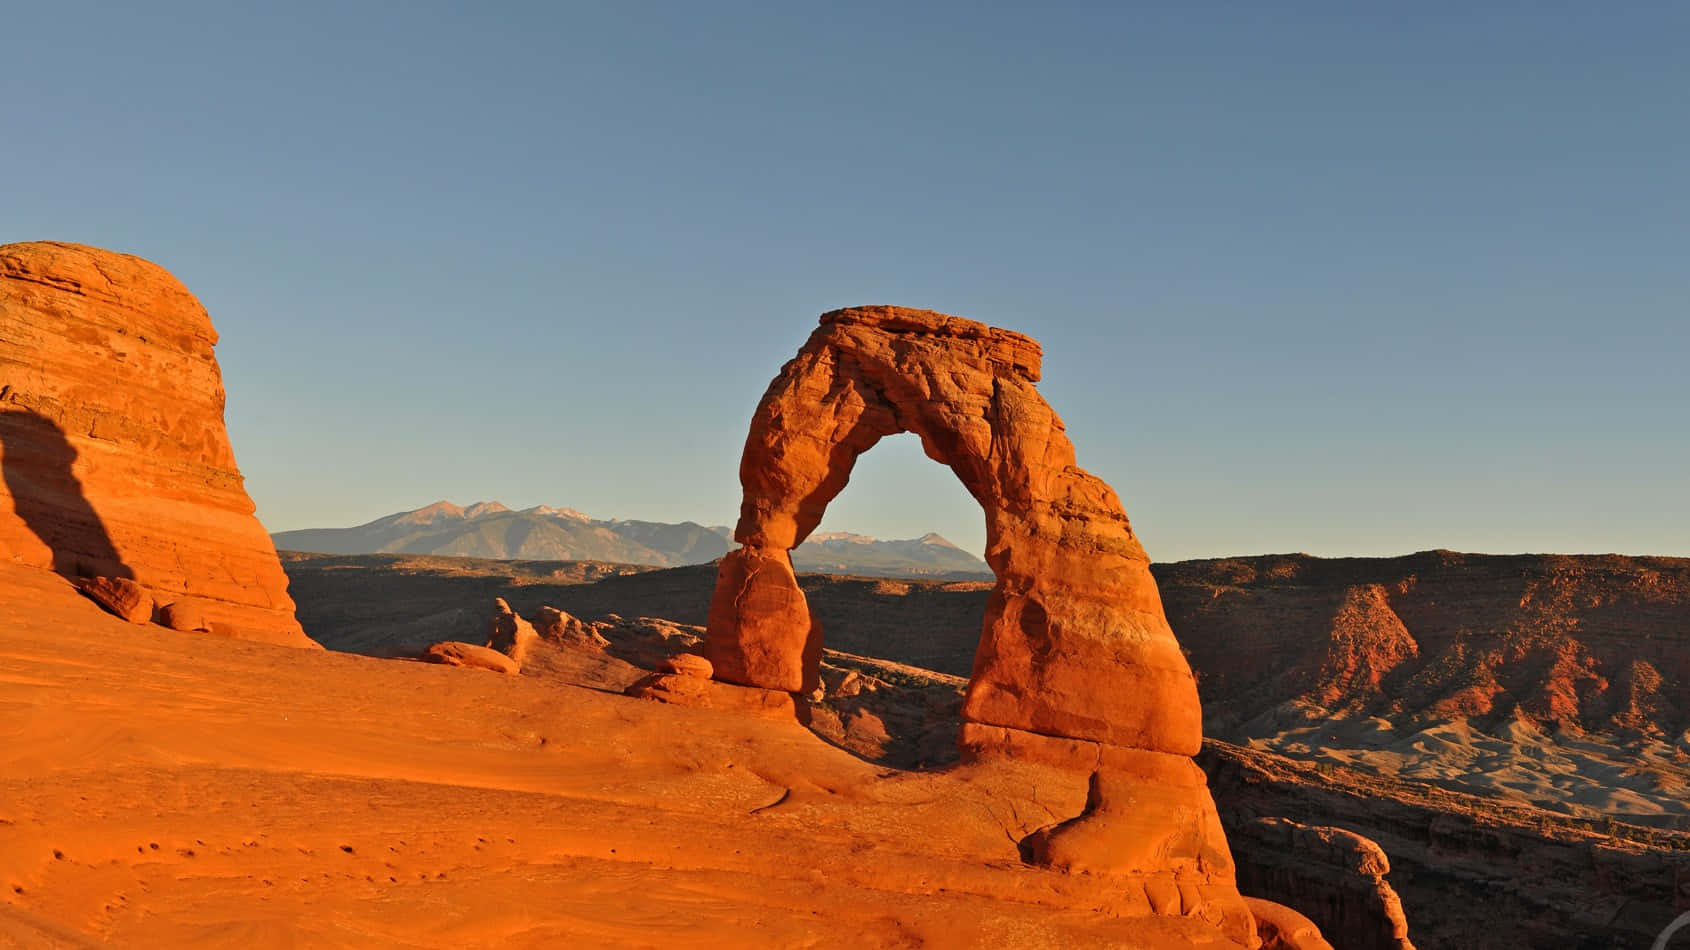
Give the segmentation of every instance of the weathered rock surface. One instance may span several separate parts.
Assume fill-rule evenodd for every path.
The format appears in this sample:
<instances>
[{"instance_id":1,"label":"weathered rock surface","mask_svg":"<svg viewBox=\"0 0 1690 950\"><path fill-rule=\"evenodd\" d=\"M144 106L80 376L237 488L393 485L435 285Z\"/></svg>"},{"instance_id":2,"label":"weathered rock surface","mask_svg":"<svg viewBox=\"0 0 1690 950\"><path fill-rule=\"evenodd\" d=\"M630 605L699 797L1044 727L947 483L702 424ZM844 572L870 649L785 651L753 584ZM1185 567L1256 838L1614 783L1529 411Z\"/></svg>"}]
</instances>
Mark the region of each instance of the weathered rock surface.
<instances>
[{"instance_id":1,"label":"weathered rock surface","mask_svg":"<svg viewBox=\"0 0 1690 950\"><path fill-rule=\"evenodd\" d=\"M514 612L503 598L495 598L495 613L489 623L487 646L506 655L520 668L525 661L532 646L540 638L534 626Z\"/></svg>"},{"instance_id":2,"label":"weathered rock surface","mask_svg":"<svg viewBox=\"0 0 1690 950\"><path fill-rule=\"evenodd\" d=\"M785 549L748 547L725 554L718 563L718 582L711 601L705 655L713 664L717 677L724 681L792 692L803 691L808 672L821 642L819 624L813 619Z\"/></svg>"},{"instance_id":3,"label":"weathered rock surface","mask_svg":"<svg viewBox=\"0 0 1690 950\"><path fill-rule=\"evenodd\" d=\"M40 242L0 246L0 524L0 556L74 576L129 578L164 602L193 602L208 620L237 637L314 647L296 621L284 573L244 489L223 424L224 392L213 349L218 337L205 310L191 294L164 270L139 258L72 244Z\"/></svg>"},{"instance_id":4,"label":"weathered rock surface","mask_svg":"<svg viewBox=\"0 0 1690 950\"><path fill-rule=\"evenodd\" d=\"M1400 898L1385 876L1391 871L1386 855L1377 843L1352 831L1334 827L1304 825L1286 818L1266 817L1232 828L1233 839L1252 838L1252 861L1239 869L1240 889L1292 906L1315 922L1324 933L1341 938L1347 950L1414 950Z\"/></svg>"},{"instance_id":5,"label":"weathered rock surface","mask_svg":"<svg viewBox=\"0 0 1690 950\"><path fill-rule=\"evenodd\" d=\"M76 585L79 591L112 614L133 623L148 623L153 617L153 600L146 590L126 577L89 577L77 579Z\"/></svg>"},{"instance_id":6,"label":"weathered rock surface","mask_svg":"<svg viewBox=\"0 0 1690 950\"><path fill-rule=\"evenodd\" d=\"M1422 946L1466 950L1534 950L1538 948L1646 946L1676 916L1690 907L1690 835L1577 821L1528 808L1501 806L1476 796L1339 769L1319 770L1272 753L1208 740L1198 761L1207 774L1238 865L1241 890L1292 906L1312 918L1338 946L1351 947L1342 920L1377 946L1392 946L1396 924L1378 913L1386 904L1364 874L1344 873L1306 851L1302 863L1288 857L1281 837L1255 833L1261 818L1284 816L1301 823L1360 829L1390 857L1390 881L1407 913L1413 939Z\"/></svg>"},{"instance_id":7,"label":"weathered rock surface","mask_svg":"<svg viewBox=\"0 0 1690 950\"><path fill-rule=\"evenodd\" d=\"M1085 811L1081 815L1032 835L1025 843L1036 863L1065 870L1144 875L1170 874L1175 880L1190 879L1194 888L1219 875L1229 883L1234 870L1225 835L1208 795L1204 774L1189 757L1129 749L1130 759L1092 773ZM1193 801L1206 804L1201 822L1193 824L1179 811L1193 808ZM1178 905L1191 910L1200 903L1186 893Z\"/></svg>"},{"instance_id":8,"label":"weathered rock surface","mask_svg":"<svg viewBox=\"0 0 1690 950\"><path fill-rule=\"evenodd\" d=\"M643 678L627 688L625 692L628 696L660 702L732 711L769 720L808 722L809 707L788 692L736 685L699 677L689 672L659 672Z\"/></svg>"},{"instance_id":9,"label":"weathered rock surface","mask_svg":"<svg viewBox=\"0 0 1690 950\"><path fill-rule=\"evenodd\" d=\"M1305 916L1280 904L1258 898L1246 897L1246 902L1256 920L1258 937L1262 940L1261 950L1333 950L1333 946L1323 938L1317 926Z\"/></svg>"},{"instance_id":10,"label":"weathered rock surface","mask_svg":"<svg viewBox=\"0 0 1690 950\"><path fill-rule=\"evenodd\" d=\"M713 675L713 666L708 660L698 654L682 653L658 662L657 668L659 672L677 674L705 679L710 679Z\"/></svg>"},{"instance_id":11,"label":"weathered rock surface","mask_svg":"<svg viewBox=\"0 0 1690 950\"><path fill-rule=\"evenodd\" d=\"M219 640L184 663L197 637L154 628L139 636L50 573L0 561L0 586L40 595L41 604L0 597L0 729L0 946L193 947L207 945L371 947L1094 947L1247 950L1201 917L1151 916L1110 878L1020 867L1015 841L1035 821L1080 810L1085 790L1060 789L1032 766L908 772L857 759L792 725L738 714L634 701L562 680L504 676Z\"/></svg>"},{"instance_id":12,"label":"weathered rock surface","mask_svg":"<svg viewBox=\"0 0 1690 950\"><path fill-rule=\"evenodd\" d=\"M1169 615L1201 676L1209 732L1225 731L1282 702L1303 700L1334 712L1392 717L1526 719L1541 727L1671 738L1690 726L1690 559L1622 556L1480 555L1432 551L1396 558L1321 558L1287 555L1190 561L1156 567Z\"/></svg>"},{"instance_id":13,"label":"weathered rock surface","mask_svg":"<svg viewBox=\"0 0 1690 950\"><path fill-rule=\"evenodd\" d=\"M1274 860L1266 845L1230 829L1270 815L1353 830L1377 842L1391 858L1390 882L1405 906L1413 941L1422 948L1645 947L1675 915L1690 909L1690 843L1684 831L1552 813L1405 774L1391 778L1210 742L1228 756L1201 756L1238 866ZM1623 658L1625 644L1664 655L1656 662L1665 670L1689 643L1682 605L1690 595L1690 559L1589 556L1496 557L1445 553L1386 559L1247 558L1154 565L1170 619L1202 682L1205 711L1260 713L1285 700L1277 674L1289 668L1319 669L1324 659L1304 663L1304 648L1321 655L1348 636L1333 625L1350 589L1379 584L1422 649L1443 629L1484 647L1467 655L1515 660L1490 668L1499 681L1537 683L1510 665L1530 658L1502 648L1505 640L1528 630L1564 630L1601 658ZM337 644L381 618L504 596L525 615L545 601L584 615L644 612L703 627L715 573L707 566L622 575L590 565L481 563L472 578L461 562L435 564L426 576L416 573L423 559L292 556L289 566L310 632ZM990 585L870 580L799 574L800 587L828 628L828 645L966 675ZM922 674L906 666L885 674L826 666L846 662L830 650L822 670L828 698L813 708L812 728L870 761L901 768L941 765L954 759L962 677L925 674L935 685L904 689ZM1577 744L1584 751L1609 713L1601 713ZM1502 757L1528 761L1537 749L1523 747ZM1394 593L1412 575L1414 597ZM1221 574L1242 564L1253 574ZM1463 667L1439 672L1455 682ZM1562 605L1532 614L1533 605Z\"/></svg>"},{"instance_id":14,"label":"weathered rock surface","mask_svg":"<svg viewBox=\"0 0 1690 950\"><path fill-rule=\"evenodd\" d=\"M550 606L540 606L535 616L534 630L539 637L567 644L585 646L602 647L609 643L593 624L579 619L564 611Z\"/></svg>"},{"instance_id":15,"label":"weathered rock surface","mask_svg":"<svg viewBox=\"0 0 1690 950\"><path fill-rule=\"evenodd\" d=\"M191 601L178 601L165 605L158 609L156 619L158 623L170 629L183 632L212 632L213 628L205 618L201 609Z\"/></svg>"},{"instance_id":16,"label":"weathered rock surface","mask_svg":"<svg viewBox=\"0 0 1690 950\"><path fill-rule=\"evenodd\" d=\"M857 457L885 436L914 431L929 456L952 469L986 512L988 562L996 576L963 713L970 721L1190 756L1200 747L1201 733L1195 682L1164 617L1147 558L1111 488L1079 467L1061 422L1036 390L1042 352L1029 337L948 315L893 307L866 307L831 312L767 390L753 417L739 471L745 496L735 537L744 547L723 559L711 610L707 653L720 679L773 689L798 690L815 661L814 625L786 553L812 534L829 502L844 488Z\"/></svg>"},{"instance_id":17,"label":"weathered rock surface","mask_svg":"<svg viewBox=\"0 0 1690 950\"><path fill-rule=\"evenodd\" d=\"M742 508L734 538L743 546L720 560L704 652L719 683L662 673L633 686L630 694L715 705L714 690L755 688L767 696L827 694L818 676L824 634L794 574L790 553L816 529L829 502L844 488L858 456L887 435L914 431L930 458L950 467L986 512L988 562L995 577L964 703L962 746L977 763L995 758L1057 766L1066 782L1090 780L1085 809L1021 838L1023 857L1044 867L1110 876L1148 915L1209 920L1233 939L1247 939L1254 926L1235 885L1232 859L1202 772L1191 759L1202 743L1196 684L1165 617L1148 562L1112 489L1079 467L1061 422L1038 393L1040 347L1026 336L931 311L873 307L831 312L769 387L754 413L741 462Z\"/></svg>"},{"instance_id":18,"label":"weathered rock surface","mask_svg":"<svg viewBox=\"0 0 1690 950\"><path fill-rule=\"evenodd\" d=\"M487 670L512 675L519 675L520 665L502 652L486 647L457 641L446 641L429 646L421 655L421 659L436 663Z\"/></svg>"}]
</instances>

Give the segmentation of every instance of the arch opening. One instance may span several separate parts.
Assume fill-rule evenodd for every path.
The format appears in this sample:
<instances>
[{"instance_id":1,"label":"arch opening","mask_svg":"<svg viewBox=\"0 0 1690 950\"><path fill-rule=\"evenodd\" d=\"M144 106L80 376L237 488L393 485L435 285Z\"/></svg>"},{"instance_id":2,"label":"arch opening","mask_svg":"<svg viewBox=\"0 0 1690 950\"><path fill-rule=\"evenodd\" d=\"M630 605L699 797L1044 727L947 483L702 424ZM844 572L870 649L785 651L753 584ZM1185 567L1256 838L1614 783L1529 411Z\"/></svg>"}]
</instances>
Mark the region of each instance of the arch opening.
<instances>
[{"instance_id":1,"label":"arch opening","mask_svg":"<svg viewBox=\"0 0 1690 950\"><path fill-rule=\"evenodd\" d=\"M878 570L874 558L855 558L867 566L856 571L868 575L962 580L990 578L990 570L981 557L985 547L984 511L960 485L952 472L927 458L916 435L903 432L885 437L857 458L846 487L827 507L820 523L804 544L794 550L794 566L797 571L822 570L846 574L842 559L831 564L821 546L838 551L861 550L844 546L849 542L862 543L867 536L885 544L899 543L894 555L903 560L888 570Z\"/></svg>"},{"instance_id":2,"label":"arch opening","mask_svg":"<svg viewBox=\"0 0 1690 950\"><path fill-rule=\"evenodd\" d=\"M995 579L983 561L970 562L948 542L972 536L972 557L978 559L984 536L982 511L949 470L928 460L916 435L907 432L886 436L855 459L847 486L830 502L816 531L793 552L794 569L816 622L825 632L817 689L809 695L809 728L824 740L878 765L920 769L946 766L957 759L963 697L983 623L985 602ZM863 535L902 542L894 557L941 557L931 576L866 569L849 572L827 558L864 542ZM911 537L928 531L942 536L940 542Z\"/></svg>"}]
</instances>

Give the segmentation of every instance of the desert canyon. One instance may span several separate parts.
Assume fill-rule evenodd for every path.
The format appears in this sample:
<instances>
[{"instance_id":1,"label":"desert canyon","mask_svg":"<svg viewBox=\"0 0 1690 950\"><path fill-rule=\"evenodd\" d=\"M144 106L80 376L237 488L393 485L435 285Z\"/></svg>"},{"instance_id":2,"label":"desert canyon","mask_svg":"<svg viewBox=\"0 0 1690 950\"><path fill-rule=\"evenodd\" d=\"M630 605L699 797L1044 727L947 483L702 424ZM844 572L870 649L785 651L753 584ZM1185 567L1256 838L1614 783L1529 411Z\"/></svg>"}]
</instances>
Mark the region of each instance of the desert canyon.
<instances>
[{"instance_id":1,"label":"desert canyon","mask_svg":"<svg viewBox=\"0 0 1690 950\"><path fill-rule=\"evenodd\" d=\"M691 565L281 551L257 521L223 426L224 392L210 316L174 277L139 258L75 244L0 246L0 733L0 946L792 946L1341 948L1643 946L1690 902L1690 561L1661 558L1491 557L1435 552L1394 559L1242 558L1152 565L1112 488L1080 468L1060 418L1039 393L1041 347L1026 335L931 311L871 306L830 312L770 385L749 422L733 548ZM795 571L792 558L877 440L906 431L984 511L990 579L852 577Z\"/></svg>"}]
</instances>

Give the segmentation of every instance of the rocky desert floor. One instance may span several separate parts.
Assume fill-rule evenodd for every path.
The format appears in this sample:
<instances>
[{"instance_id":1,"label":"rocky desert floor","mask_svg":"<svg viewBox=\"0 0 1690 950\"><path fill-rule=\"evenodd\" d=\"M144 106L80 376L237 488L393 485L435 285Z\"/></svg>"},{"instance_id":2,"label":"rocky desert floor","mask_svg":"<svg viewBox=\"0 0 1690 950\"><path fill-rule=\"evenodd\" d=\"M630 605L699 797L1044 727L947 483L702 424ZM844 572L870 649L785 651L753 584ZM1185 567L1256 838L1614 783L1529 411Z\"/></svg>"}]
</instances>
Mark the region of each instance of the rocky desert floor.
<instances>
[{"instance_id":1,"label":"rocky desert floor","mask_svg":"<svg viewBox=\"0 0 1690 950\"><path fill-rule=\"evenodd\" d=\"M1100 879L1033 869L1020 862L1016 841L1030 830L1080 812L1084 780L1024 765L960 766L933 772L898 771L851 754L797 724L636 700L551 677L514 677L403 660L295 649L127 624L103 613L55 575L0 563L0 926L0 946L733 946L1227 946L1200 917L1144 917L1145 901Z\"/></svg>"},{"instance_id":2,"label":"rocky desert floor","mask_svg":"<svg viewBox=\"0 0 1690 950\"><path fill-rule=\"evenodd\" d=\"M1690 730L1676 728L1651 735L1599 727L1577 729L1516 715L1427 715L1422 708L1329 708L1278 682L1229 684L1226 663L1258 670L1291 665L1308 644L1325 645L1330 635L1317 622L1271 614L1244 618L1288 640L1284 627L1303 638L1252 665L1232 658L1226 645L1245 639L1250 623L1212 629L1183 602L1220 600L1207 590L1195 595L1172 582L1175 628L1192 654L1207 706L1224 714L1212 716L1206 732L1212 737L1297 759L1401 782L1423 784L1585 820L1615 820L1667 830L1690 831ZM504 596L524 611L549 602L590 620L608 614L657 616L682 624L702 625L714 573L711 565L662 570L588 562L521 562L400 555L336 556L282 552L307 630L333 649L381 655L412 655L432 641L482 636L491 599ZM918 666L924 676L949 675L960 687L971 663L989 584L803 574L799 579L823 623L830 647ZM1639 610L1642 623L1663 629L1674 625Z\"/></svg>"},{"instance_id":3,"label":"rocky desert floor","mask_svg":"<svg viewBox=\"0 0 1690 950\"><path fill-rule=\"evenodd\" d=\"M1237 738L1256 748L1277 752L1297 760L1339 765L1380 777L1432 785L1587 819L1611 817L1631 823L1683 829L1690 814L1690 757L1686 757L1686 739L1673 742L1645 739L1622 742L1600 734L1582 736L1549 732L1526 720L1505 721L1489 729L1464 720L1401 724L1382 717L1337 716L1315 706L1295 706L1275 710L1248 724Z\"/></svg>"},{"instance_id":4,"label":"rocky desert floor","mask_svg":"<svg viewBox=\"0 0 1690 950\"><path fill-rule=\"evenodd\" d=\"M1356 831L1385 847L1416 946L1424 948L1584 947L1645 946L1674 915L1690 908L1690 836L1683 833L1685 765L1675 729L1658 738L1626 737L1619 730L1547 728L1518 717L1385 716L1321 709L1278 681L1232 687L1219 678L1207 680L1225 716L1211 731L1203 761L1245 883L1298 907L1334 900L1333 917L1363 903L1308 867L1289 878L1282 846L1254 836L1253 822L1276 816ZM402 555L328 556L282 552L306 629L333 649L391 655L415 652L434 639L484 637L492 598L503 597L527 614L547 602L594 621L618 614L607 654L542 649L530 664L535 675L619 689L655 660L649 643L683 650L700 632L713 574L711 565L657 571L588 563L501 562ZM986 586L806 574L799 578L833 645L852 651L823 657L825 696L815 707L812 728L832 742L888 767L940 766L953 760L962 678L925 669L964 670L977 636ZM1241 636L1253 629L1327 649L1326 618L1240 615L1241 620L1206 636L1182 602L1213 603L1211 594L1166 580L1201 681L1231 655L1213 644L1252 644ZM1274 646L1277 668L1297 660L1300 646ZM1663 632L1672 626L1637 612Z\"/></svg>"}]
</instances>

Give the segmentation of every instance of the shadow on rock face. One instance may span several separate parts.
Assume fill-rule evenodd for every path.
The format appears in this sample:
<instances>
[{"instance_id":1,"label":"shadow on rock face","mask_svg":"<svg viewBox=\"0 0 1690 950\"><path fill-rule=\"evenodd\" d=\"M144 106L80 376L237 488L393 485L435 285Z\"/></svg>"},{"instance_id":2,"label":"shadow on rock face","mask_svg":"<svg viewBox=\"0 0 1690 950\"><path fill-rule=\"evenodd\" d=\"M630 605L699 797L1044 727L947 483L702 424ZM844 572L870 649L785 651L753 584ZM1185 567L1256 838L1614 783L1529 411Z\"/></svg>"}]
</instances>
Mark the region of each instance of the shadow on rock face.
<instances>
[{"instance_id":1,"label":"shadow on rock face","mask_svg":"<svg viewBox=\"0 0 1690 950\"><path fill-rule=\"evenodd\" d=\"M32 411L11 407L0 408L0 468L13 508L26 527L52 551L52 570L67 577L94 576L133 578L133 573L117 552L101 518L89 503L72 468L78 455L56 423Z\"/></svg>"}]
</instances>

